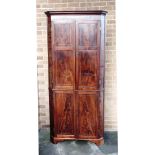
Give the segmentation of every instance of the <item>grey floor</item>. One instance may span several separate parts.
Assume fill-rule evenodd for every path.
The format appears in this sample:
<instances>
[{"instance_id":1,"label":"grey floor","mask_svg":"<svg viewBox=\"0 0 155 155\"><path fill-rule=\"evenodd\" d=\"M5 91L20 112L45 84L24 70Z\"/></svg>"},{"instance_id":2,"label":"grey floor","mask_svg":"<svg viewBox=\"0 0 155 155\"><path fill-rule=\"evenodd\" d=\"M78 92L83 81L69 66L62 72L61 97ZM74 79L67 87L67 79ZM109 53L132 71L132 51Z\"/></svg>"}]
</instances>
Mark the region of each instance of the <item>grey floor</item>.
<instances>
[{"instance_id":1,"label":"grey floor","mask_svg":"<svg viewBox=\"0 0 155 155\"><path fill-rule=\"evenodd\" d=\"M57 144L52 144L49 139L49 134L50 136L49 130L45 129L39 131L39 155L117 155L117 145L106 143L106 141L105 140L105 144L98 147L93 143L86 141L67 141L61 142Z\"/></svg>"}]
</instances>

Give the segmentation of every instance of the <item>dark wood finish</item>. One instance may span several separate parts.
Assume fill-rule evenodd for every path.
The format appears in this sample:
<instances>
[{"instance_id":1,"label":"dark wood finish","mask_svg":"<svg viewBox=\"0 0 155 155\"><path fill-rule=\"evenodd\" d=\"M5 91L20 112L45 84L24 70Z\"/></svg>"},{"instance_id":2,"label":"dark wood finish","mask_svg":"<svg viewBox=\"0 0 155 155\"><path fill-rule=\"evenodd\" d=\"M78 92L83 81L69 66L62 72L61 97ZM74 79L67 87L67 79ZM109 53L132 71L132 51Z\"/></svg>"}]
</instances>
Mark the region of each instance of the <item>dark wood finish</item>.
<instances>
[{"instance_id":1,"label":"dark wood finish","mask_svg":"<svg viewBox=\"0 0 155 155\"><path fill-rule=\"evenodd\" d=\"M59 136L61 137L63 136L64 138L67 134L67 136L74 137L75 129L75 115L74 117L75 111L75 101L74 92L72 91L54 91L53 101L55 105L54 116L55 116L54 119L55 124L54 125L56 129L55 133L56 133L59 138Z\"/></svg>"},{"instance_id":2,"label":"dark wood finish","mask_svg":"<svg viewBox=\"0 0 155 155\"><path fill-rule=\"evenodd\" d=\"M77 140L77 138L61 138L55 137L51 137L51 142L53 142L55 144L59 143L57 142L62 142L66 140ZM97 144L95 145L100 145L104 144L104 139L103 138L93 139L83 139L85 138L79 140L89 140L91 142Z\"/></svg>"},{"instance_id":3,"label":"dark wood finish","mask_svg":"<svg viewBox=\"0 0 155 155\"><path fill-rule=\"evenodd\" d=\"M53 40L52 44L53 56L53 88L56 89L73 89L75 84L74 80L75 78L75 35L75 21L63 20L65 21L52 21L52 36Z\"/></svg>"},{"instance_id":4,"label":"dark wood finish","mask_svg":"<svg viewBox=\"0 0 155 155\"><path fill-rule=\"evenodd\" d=\"M77 66L76 65L77 75L76 73L77 79L76 81L77 85L77 89L84 89L86 90L93 89L95 90L99 88L99 60L100 40L100 21L96 21L92 20L90 21L77 21L76 28L76 52L78 56L77 58L78 58L76 62Z\"/></svg>"},{"instance_id":5,"label":"dark wood finish","mask_svg":"<svg viewBox=\"0 0 155 155\"><path fill-rule=\"evenodd\" d=\"M66 15L64 14L69 15L71 14L76 15L84 15L82 14L91 15L101 15L101 14L105 15L109 12L101 10L92 10L90 11L47 11L44 13L48 16L53 15Z\"/></svg>"},{"instance_id":6,"label":"dark wood finish","mask_svg":"<svg viewBox=\"0 0 155 155\"><path fill-rule=\"evenodd\" d=\"M97 145L102 144L104 140L103 135L104 129L103 122L104 118L103 111L104 77L104 67L105 69L104 60L104 24L106 11L49 11L45 13L48 17L48 47L49 89L50 118L51 134L51 141L55 143L66 140L88 140L97 144Z\"/></svg>"},{"instance_id":7,"label":"dark wood finish","mask_svg":"<svg viewBox=\"0 0 155 155\"><path fill-rule=\"evenodd\" d=\"M97 111L98 97L99 97L97 93L91 92L84 92L78 91L76 101L78 105L78 128L78 138L82 138L89 139L96 138L97 136L97 125L98 121L97 116Z\"/></svg>"}]
</instances>

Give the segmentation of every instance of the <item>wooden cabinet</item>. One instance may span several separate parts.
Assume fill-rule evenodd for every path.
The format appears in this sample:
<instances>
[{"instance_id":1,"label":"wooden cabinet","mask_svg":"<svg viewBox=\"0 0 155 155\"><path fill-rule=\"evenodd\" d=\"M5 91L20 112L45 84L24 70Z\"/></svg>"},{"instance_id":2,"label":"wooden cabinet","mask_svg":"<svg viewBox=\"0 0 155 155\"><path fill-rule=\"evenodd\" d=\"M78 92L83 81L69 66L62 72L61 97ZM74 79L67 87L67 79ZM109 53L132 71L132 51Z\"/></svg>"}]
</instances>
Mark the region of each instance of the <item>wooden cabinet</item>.
<instances>
[{"instance_id":1,"label":"wooden cabinet","mask_svg":"<svg viewBox=\"0 0 155 155\"><path fill-rule=\"evenodd\" d=\"M103 135L104 131L103 122L104 117L103 112L103 105L104 83L104 39L105 19L106 11L47 11L46 13L48 21L48 51L49 85L49 95L50 111L51 141L55 143L65 140L88 140L97 144L101 144L104 140Z\"/></svg>"}]
</instances>

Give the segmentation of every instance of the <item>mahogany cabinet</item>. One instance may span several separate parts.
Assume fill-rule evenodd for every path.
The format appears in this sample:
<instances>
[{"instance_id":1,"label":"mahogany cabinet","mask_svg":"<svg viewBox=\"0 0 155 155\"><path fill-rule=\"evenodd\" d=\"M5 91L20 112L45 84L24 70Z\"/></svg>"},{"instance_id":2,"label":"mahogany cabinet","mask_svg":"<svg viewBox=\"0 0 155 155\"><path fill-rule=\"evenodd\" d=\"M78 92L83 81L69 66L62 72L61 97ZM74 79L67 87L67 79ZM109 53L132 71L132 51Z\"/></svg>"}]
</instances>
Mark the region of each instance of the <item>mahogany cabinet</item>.
<instances>
[{"instance_id":1,"label":"mahogany cabinet","mask_svg":"<svg viewBox=\"0 0 155 155\"><path fill-rule=\"evenodd\" d=\"M104 140L103 136L104 130L104 125L103 127L104 119L103 100L104 94L104 72L105 68L104 59L104 49L105 19L106 11L48 11L44 13L46 13L48 21L48 54L49 86L49 93L50 115L50 125L51 141L54 143L65 140L88 140L97 144L101 144Z\"/></svg>"}]
</instances>

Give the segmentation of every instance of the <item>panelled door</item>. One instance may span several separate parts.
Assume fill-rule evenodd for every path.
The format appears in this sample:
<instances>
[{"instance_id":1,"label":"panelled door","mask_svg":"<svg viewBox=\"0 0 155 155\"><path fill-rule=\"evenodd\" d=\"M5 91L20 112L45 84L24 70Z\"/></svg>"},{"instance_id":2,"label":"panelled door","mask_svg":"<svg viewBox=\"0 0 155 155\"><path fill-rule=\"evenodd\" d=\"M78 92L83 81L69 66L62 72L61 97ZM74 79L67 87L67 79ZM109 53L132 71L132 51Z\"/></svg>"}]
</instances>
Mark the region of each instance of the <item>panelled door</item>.
<instances>
[{"instance_id":1,"label":"panelled door","mask_svg":"<svg viewBox=\"0 0 155 155\"><path fill-rule=\"evenodd\" d=\"M100 20L89 20L65 19L61 20L57 19L52 20L52 66L53 64L52 71L53 69L52 85L54 108L54 119L55 133L57 137L62 137L81 138L85 139L90 138L97 138L98 118L98 113L99 85L99 66L100 38Z\"/></svg>"},{"instance_id":2,"label":"panelled door","mask_svg":"<svg viewBox=\"0 0 155 155\"><path fill-rule=\"evenodd\" d=\"M99 89L99 63L100 41L100 22L98 21L93 20L89 21L85 20L78 20L76 23L76 89L76 93L77 99L76 99L78 107L78 124L79 128L78 133L79 138L96 138L98 125L98 120L97 113L98 107L99 95L97 90Z\"/></svg>"},{"instance_id":3,"label":"panelled door","mask_svg":"<svg viewBox=\"0 0 155 155\"><path fill-rule=\"evenodd\" d=\"M100 33L99 28L100 26L99 21L77 21L76 24L76 54L78 55L76 61L76 83L77 81L76 89L81 90L97 90L99 87L99 59L100 45L99 40L100 42Z\"/></svg>"},{"instance_id":4,"label":"panelled door","mask_svg":"<svg viewBox=\"0 0 155 155\"><path fill-rule=\"evenodd\" d=\"M53 72L53 81L52 79L53 85L53 92L54 112L54 121L55 133L57 137L67 136L74 137L75 133L75 99L74 95L75 81L75 21L73 20L54 20L56 21L52 21L52 56L53 68L52 66Z\"/></svg>"},{"instance_id":5,"label":"panelled door","mask_svg":"<svg viewBox=\"0 0 155 155\"><path fill-rule=\"evenodd\" d=\"M70 89L74 89L75 87L75 21L63 20L57 20L52 22L52 38L53 38L52 42L52 46L53 56L52 54L53 62L53 88L56 89L63 89L65 90Z\"/></svg>"}]
</instances>

